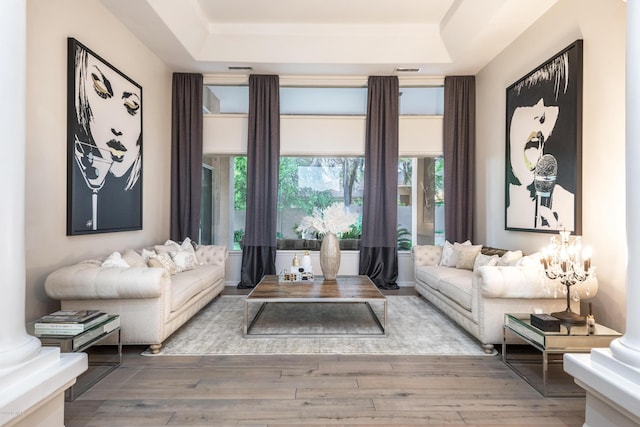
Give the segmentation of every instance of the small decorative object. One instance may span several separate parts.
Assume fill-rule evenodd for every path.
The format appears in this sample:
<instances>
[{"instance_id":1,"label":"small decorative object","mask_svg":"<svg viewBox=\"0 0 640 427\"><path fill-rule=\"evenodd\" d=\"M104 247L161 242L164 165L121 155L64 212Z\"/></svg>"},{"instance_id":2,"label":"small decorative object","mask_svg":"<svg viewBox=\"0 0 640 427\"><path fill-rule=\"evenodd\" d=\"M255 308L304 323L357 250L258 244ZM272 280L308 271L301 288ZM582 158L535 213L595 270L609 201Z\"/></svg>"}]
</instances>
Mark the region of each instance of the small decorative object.
<instances>
[{"instance_id":1,"label":"small decorative object","mask_svg":"<svg viewBox=\"0 0 640 427\"><path fill-rule=\"evenodd\" d=\"M340 251L338 238L337 234L343 233L349 230L357 220L360 214L349 212L345 207L344 203L339 202L321 210L314 208L312 216L305 216L296 231L307 232L311 229L324 236L320 250L320 263L323 275L326 280L335 280L340 264Z\"/></svg>"},{"instance_id":2,"label":"small decorative object","mask_svg":"<svg viewBox=\"0 0 640 427\"><path fill-rule=\"evenodd\" d=\"M583 282L589 278L595 276L595 268L591 266L591 252L589 248L582 249L581 240L578 236L572 241L569 240L570 231L562 230L560 233L560 243L556 240L555 236L551 238L551 245L543 250L543 257L541 261L544 266L546 276L552 280L559 279L560 283L564 286L563 291L566 295L567 308L561 312L551 313L552 316L557 318L566 323L573 324L586 324L586 318L578 313L572 312L570 305L571 297L577 302L580 298L577 291L571 295L571 287L579 282ZM587 296L590 290L587 288Z\"/></svg>"},{"instance_id":3,"label":"small decorative object","mask_svg":"<svg viewBox=\"0 0 640 427\"><path fill-rule=\"evenodd\" d=\"M302 265L305 269L305 271L312 271L312 264L310 254L309 250L305 251L302 260Z\"/></svg>"},{"instance_id":4,"label":"small decorative object","mask_svg":"<svg viewBox=\"0 0 640 427\"><path fill-rule=\"evenodd\" d=\"M543 331L548 332L560 332L560 320L548 314L530 314L530 321L531 325Z\"/></svg>"},{"instance_id":5,"label":"small decorative object","mask_svg":"<svg viewBox=\"0 0 640 427\"><path fill-rule=\"evenodd\" d=\"M587 322L588 330L589 334L593 334L595 332L595 328L596 324L595 318L592 312L592 303L589 303L589 313L587 317Z\"/></svg>"}]
</instances>

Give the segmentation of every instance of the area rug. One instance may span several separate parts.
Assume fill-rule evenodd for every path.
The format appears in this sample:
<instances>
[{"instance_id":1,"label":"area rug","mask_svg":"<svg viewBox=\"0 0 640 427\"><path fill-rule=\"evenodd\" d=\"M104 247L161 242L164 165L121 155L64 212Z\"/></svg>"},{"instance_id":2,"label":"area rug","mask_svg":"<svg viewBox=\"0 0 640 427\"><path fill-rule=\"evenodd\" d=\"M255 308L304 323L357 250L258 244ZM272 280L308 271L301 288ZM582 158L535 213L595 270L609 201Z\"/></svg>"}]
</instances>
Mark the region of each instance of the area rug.
<instances>
[{"instance_id":1,"label":"area rug","mask_svg":"<svg viewBox=\"0 0 640 427\"><path fill-rule=\"evenodd\" d=\"M389 336L299 337L243 337L244 296L228 295L218 297L202 310L164 342L158 355L213 355L350 354L413 355L486 355L478 341L459 327L441 312L419 296L387 296L388 318L386 324ZM283 331L280 326L298 323L313 328L315 333L342 334L345 322L338 321L341 316L349 316L349 331L361 333L380 332L363 304L339 304L340 308L328 308L334 312L319 323L318 319L328 314L312 308L323 304L307 304L304 310L297 307L287 311L283 304L280 310L265 311L253 329L253 333ZM372 307L382 316L381 305ZM297 332L287 328L286 333ZM151 355L148 349L143 355ZM266 306L276 308L278 304Z\"/></svg>"}]
</instances>

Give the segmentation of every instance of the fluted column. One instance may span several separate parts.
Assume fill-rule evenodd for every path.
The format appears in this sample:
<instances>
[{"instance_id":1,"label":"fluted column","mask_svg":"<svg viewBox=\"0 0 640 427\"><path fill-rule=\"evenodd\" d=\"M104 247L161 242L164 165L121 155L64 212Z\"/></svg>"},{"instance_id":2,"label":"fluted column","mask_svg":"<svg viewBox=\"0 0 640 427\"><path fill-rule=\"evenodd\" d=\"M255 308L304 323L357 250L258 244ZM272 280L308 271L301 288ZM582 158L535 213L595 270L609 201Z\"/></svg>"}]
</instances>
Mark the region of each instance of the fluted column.
<instances>
[{"instance_id":1,"label":"fluted column","mask_svg":"<svg viewBox=\"0 0 640 427\"><path fill-rule=\"evenodd\" d=\"M625 150L626 182L626 216L628 259L626 293L626 327L624 336L614 341L610 347L614 356L625 363L640 368L640 262L640 224L640 195L637 185L640 180L640 170L638 166L640 159L640 102L640 2L636 0L628 0L626 6L627 10L626 41L626 146Z\"/></svg>"},{"instance_id":2,"label":"fluted column","mask_svg":"<svg viewBox=\"0 0 640 427\"><path fill-rule=\"evenodd\" d=\"M586 392L585 427L609 426L614 427L636 427L640 425L640 312L638 308L640 304L640 239L640 194L637 190L637 184L640 177L640 122L637 117L640 112L640 84L637 80L640 72L640 0L626 0L626 131L625 135L626 143L625 161L626 171L626 217L628 258L626 292L626 328L623 336L613 341L609 348L592 349L591 354L564 354L564 368Z\"/></svg>"},{"instance_id":3,"label":"fluted column","mask_svg":"<svg viewBox=\"0 0 640 427\"><path fill-rule=\"evenodd\" d=\"M87 356L83 353L61 354L58 347L42 347L40 341L26 333L25 314L26 265L25 260L25 228L26 114L27 0L1 0L0 7L0 126L2 130L0 164L0 180L3 203L0 213L0 269L2 276L0 283L0 397L0 425L10 425L36 427L64 427L64 391L76 381L77 376L87 369Z\"/></svg>"},{"instance_id":4,"label":"fluted column","mask_svg":"<svg viewBox=\"0 0 640 427\"><path fill-rule=\"evenodd\" d=\"M0 268L2 272L0 307L0 373L4 369L15 365L35 355L40 347L40 341L26 333L25 324L25 195L26 119L26 0L2 0L0 19L0 46L0 95L0 128L2 129L0 165L0 181L2 188L4 202L0 214Z\"/></svg>"}]
</instances>

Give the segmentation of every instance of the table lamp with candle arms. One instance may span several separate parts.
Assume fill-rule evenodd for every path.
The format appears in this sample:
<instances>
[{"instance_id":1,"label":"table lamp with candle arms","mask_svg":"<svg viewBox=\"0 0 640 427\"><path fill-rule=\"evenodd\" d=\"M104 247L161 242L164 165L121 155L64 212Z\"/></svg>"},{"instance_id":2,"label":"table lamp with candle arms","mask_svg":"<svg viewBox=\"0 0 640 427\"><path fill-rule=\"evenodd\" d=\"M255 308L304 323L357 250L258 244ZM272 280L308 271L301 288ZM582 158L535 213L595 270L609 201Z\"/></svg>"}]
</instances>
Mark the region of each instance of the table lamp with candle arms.
<instances>
[{"instance_id":1,"label":"table lamp with candle arms","mask_svg":"<svg viewBox=\"0 0 640 427\"><path fill-rule=\"evenodd\" d=\"M548 278L553 280L558 279L565 288L567 306L565 310L560 312L551 313L552 316L557 318L563 322L571 324L586 324L586 317L572 311L570 305L570 299L579 300L579 296L577 291L571 296L571 287L590 278L595 276L595 268L591 266L591 252L590 248L582 248L581 237L576 237L571 241L569 240L570 232L565 230L559 231L560 237L560 243L555 236L551 238L551 244L542 251L543 255L541 262L544 266L545 273ZM589 291L587 288L587 296Z\"/></svg>"}]
</instances>

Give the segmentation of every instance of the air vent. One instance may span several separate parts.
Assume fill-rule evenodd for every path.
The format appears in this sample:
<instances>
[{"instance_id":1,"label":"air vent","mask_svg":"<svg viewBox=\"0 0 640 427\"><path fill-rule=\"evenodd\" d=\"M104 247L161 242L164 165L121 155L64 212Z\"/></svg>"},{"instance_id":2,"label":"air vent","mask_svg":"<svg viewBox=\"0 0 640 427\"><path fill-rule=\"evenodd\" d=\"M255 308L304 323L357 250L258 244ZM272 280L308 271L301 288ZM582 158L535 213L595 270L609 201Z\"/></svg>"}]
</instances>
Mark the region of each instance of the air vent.
<instances>
[{"instance_id":1,"label":"air vent","mask_svg":"<svg viewBox=\"0 0 640 427\"><path fill-rule=\"evenodd\" d=\"M402 68L398 67L397 69L396 67L396 72L403 72L412 73L419 72L420 70L420 68Z\"/></svg>"},{"instance_id":2,"label":"air vent","mask_svg":"<svg viewBox=\"0 0 640 427\"><path fill-rule=\"evenodd\" d=\"M249 71L253 69L252 68L251 66L228 66L228 69L231 70Z\"/></svg>"}]
</instances>

